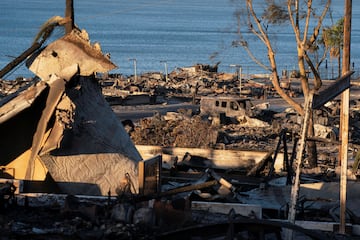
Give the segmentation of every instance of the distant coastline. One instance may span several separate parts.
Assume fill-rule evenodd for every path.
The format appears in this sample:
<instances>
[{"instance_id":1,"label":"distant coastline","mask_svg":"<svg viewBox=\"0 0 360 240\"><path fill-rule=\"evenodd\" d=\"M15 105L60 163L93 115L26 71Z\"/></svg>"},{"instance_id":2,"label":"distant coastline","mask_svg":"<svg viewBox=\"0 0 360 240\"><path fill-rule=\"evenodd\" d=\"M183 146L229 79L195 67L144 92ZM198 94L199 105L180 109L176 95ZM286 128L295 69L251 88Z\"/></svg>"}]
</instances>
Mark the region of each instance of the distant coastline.
<instances>
[{"instance_id":1,"label":"distant coastline","mask_svg":"<svg viewBox=\"0 0 360 240\"><path fill-rule=\"evenodd\" d=\"M233 16L234 8L229 0L210 0L205 4L199 0L192 1L188 0L167 2L161 1L151 3L141 0L119 2L114 0L106 1L106 4L93 0L75 2L75 22L81 28L86 29L92 42L99 42L104 53L110 53L112 61L119 67L112 72L127 75L134 74L133 62L128 59L137 59L137 70L139 74L150 72L164 72L164 60L167 64L168 72L180 67L191 66L198 63L203 64L214 64L219 61L219 72L234 72L238 70L230 65L241 65L244 74L259 73L268 73L253 63L242 49L230 47L232 42L237 39L236 30L236 22ZM0 4L2 10L0 29L4 34L0 35L0 68L4 67L7 63L20 54L29 47L41 25L50 17L64 14L65 1L50 1L44 4L40 1L23 1L16 8L11 0L2 0ZM278 51L277 59L279 72L297 69L296 62L296 51L290 30L285 27L285 31L279 34L278 41L274 44ZM360 41L360 25L356 24L360 19L360 5L353 5L352 48L351 55L357 71L360 65L360 49L354 45ZM32 78L32 73L23 65L6 78L13 79L20 76ZM338 19L343 13L342 3L334 0L332 11L334 20ZM255 46L257 55L261 56L263 61L267 62L262 45L257 39L249 38ZM332 74L332 69L336 67L336 61L328 59L328 75ZM59 29L52 36L53 40L62 36L63 32ZM32 20L27 22L22 16Z\"/></svg>"}]
</instances>

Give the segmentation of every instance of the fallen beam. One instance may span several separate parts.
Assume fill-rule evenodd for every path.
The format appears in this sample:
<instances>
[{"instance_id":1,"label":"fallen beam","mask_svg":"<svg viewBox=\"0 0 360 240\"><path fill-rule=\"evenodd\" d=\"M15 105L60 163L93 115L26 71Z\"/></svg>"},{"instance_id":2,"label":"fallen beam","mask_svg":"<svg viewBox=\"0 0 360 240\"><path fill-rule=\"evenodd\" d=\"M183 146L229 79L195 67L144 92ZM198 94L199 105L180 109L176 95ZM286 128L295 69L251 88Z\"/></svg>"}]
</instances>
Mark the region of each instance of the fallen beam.
<instances>
[{"instance_id":1,"label":"fallen beam","mask_svg":"<svg viewBox=\"0 0 360 240\"><path fill-rule=\"evenodd\" d=\"M212 165L211 167L219 169L240 168L250 168L254 166L264 158L268 153L267 151L257 151L235 150L223 150L211 149L189 148L166 147L143 145L136 145L136 147L143 159L148 159L153 157L157 155L162 155L163 162L167 162L171 165L174 158L182 159L186 152L191 154L209 159ZM280 171L283 167L283 153L278 153L277 159L274 166L276 172Z\"/></svg>"},{"instance_id":2,"label":"fallen beam","mask_svg":"<svg viewBox=\"0 0 360 240\"><path fill-rule=\"evenodd\" d=\"M354 71L349 71L338 79L332 84L328 86L324 89L314 94L314 98L312 104L312 108L314 109L318 109L326 103L334 98L340 94L345 90L349 88L350 88L350 78Z\"/></svg>"},{"instance_id":3,"label":"fallen beam","mask_svg":"<svg viewBox=\"0 0 360 240\"><path fill-rule=\"evenodd\" d=\"M173 189L169 190L170 191L162 192L157 194L145 195L136 197L135 200L140 201L144 201L152 199L164 197L169 196L180 193L187 192L195 190L198 190L210 187L218 184L218 181L216 180L212 180L210 181L209 181L197 184L190 185Z\"/></svg>"},{"instance_id":4,"label":"fallen beam","mask_svg":"<svg viewBox=\"0 0 360 240\"><path fill-rule=\"evenodd\" d=\"M248 204L232 203L208 202L192 201L191 205L191 209L194 210L202 210L207 211L212 213L216 213L229 214L229 212L233 209L237 215L238 214L248 217L249 216L255 217L258 219L262 219L262 208L260 205Z\"/></svg>"},{"instance_id":5,"label":"fallen beam","mask_svg":"<svg viewBox=\"0 0 360 240\"><path fill-rule=\"evenodd\" d=\"M272 158L273 153L274 155L274 151L269 151L263 158L263 159L259 162L249 171L248 170L247 176L258 176L261 170L263 170L268 163L269 161L273 161Z\"/></svg>"},{"instance_id":6,"label":"fallen beam","mask_svg":"<svg viewBox=\"0 0 360 240\"><path fill-rule=\"evenodd\" d=\"M18 65L22 62L29 56L41 47L42 43L35 42L34 44L24 51L21 55L17 57L12 61L6 65L3 69L0 70L0 78L1 78L12 70Z\"/></svg>"}]
</instances>

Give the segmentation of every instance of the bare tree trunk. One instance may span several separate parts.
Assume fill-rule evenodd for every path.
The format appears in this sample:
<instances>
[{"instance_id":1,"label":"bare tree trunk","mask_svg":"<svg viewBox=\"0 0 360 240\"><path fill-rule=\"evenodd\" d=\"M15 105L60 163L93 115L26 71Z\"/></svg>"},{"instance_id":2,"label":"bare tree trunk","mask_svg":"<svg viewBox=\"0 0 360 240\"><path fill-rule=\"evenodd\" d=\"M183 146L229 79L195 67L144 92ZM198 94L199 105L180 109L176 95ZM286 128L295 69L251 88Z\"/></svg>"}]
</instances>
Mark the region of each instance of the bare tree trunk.
<instances>
[{"instance_id":1,"label":"bare tree trunk","mask_svg":"<svg viewBox=\"0 0 360 240\"><path fill-rule=\"evenodd\" d=\"M309 85L308 82L308 77L306 73L305 62L304 63L305 58L303 49L300 47L298 47L298 63L300 74L300 78L303 91L305 100L309 97L310 91ZM313 168L317 166L317 153L316 142L312 141L307 141L306 144L308 159L308 163L310 168ZM309 137L313 137L314 135L314 125L313 116L313 112L310 108L310 113L309 126L307 132L307 136Z\"/></svg>"},{"instance_id":2,"label":"bare tree trunk","mask_svg":"<svg viewBox=\"0 0 360 240\"><path fill-rule=\"evenodd\" d=\"M304 111L302 107L296 102L287 94L283 90L280 86L279 81L279 79L276 68L272 72L273 77L272 78L272 82L273 86L276 91L280 96L282 98L292 107L299 113L302 115L304 114Z\"/></svg>"},{"instance_id":3,"label":"bare tree trunk","mask_svg":"<svg viewBox=\"0 0 360 240\"><path fill-rule=\"evenodd\" d=\"M331 4L331 0L326 1L321 14L317 19L317 23L314 29L310 23L310 21L313 16L314 10L312 6L313 0L305 1L306 5L306 9L303 16L300 10L300 0L287 0L287 6L290 23L293 29L297 47L298 64L300 75L301 86L306 103L310 95L310 91L317 90L321 87L321 79L317 68L306 52L313 46L319 36L323 22ZM304 111L303 107L292 99L280 86L279 81L279 77L277 73L277 66L275 58L275 53L272 48L271 42L267 33L267 28L264 28L264 24L262 19L257 17L257 15L253 7L253 0L247 0L246 4L248 12L248 27L250 27L251 32L261 40L267 48L269 62L270 62L272 74L272 83L274 88L281 97L302 116L304 116ZM317 151L315 142L309 142L307 145L307 150L310 167L317 167ZM306 62L314 76L314 86L311 90L309 83L309 78L307 74L307 69ZM310 127L306 134L310 137L314 136L314 130L312 112L311 114ZM312 35L309 29L313 29ZM299 23L303 21L305 25Z\"/></svg>"},{"instance_id":4,"label":"bare tree trunk","mask_svg":"<svg viewBox=\"0 0 360 240\"><path fill-rule=\"evenodd\" d=\"M303 49L299 47L298 48L298 63L300 75L300 79L303 92L304 96L304 98L307 98L309 95L309 88L308 79L306 75L306 70L304 62Z\"/></svg>"}]
</instances>

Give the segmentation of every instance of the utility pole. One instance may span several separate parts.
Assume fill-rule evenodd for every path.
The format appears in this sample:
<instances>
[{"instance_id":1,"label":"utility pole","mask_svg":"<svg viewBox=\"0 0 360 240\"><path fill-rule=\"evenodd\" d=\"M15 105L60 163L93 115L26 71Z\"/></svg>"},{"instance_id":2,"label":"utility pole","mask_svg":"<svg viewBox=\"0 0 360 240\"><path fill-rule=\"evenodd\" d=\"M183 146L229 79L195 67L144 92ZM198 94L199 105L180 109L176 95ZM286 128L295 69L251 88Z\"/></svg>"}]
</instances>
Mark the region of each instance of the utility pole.
<instances>
[{"instance_id":1,"label":"utility pole","mask_svg":"<svg viewBox=\"0 0 360 240\"><path fill-rule=\"evenodd\" d=\"M133 61L134 71L134 79L135 83L137 80L137 59L135 58L131 58L127 60L132 61Z\"/></svg>"},{"instance_id":2,"label":"utility pole","mask_svg":"<svg viewBox=\"0 0 360 240\"><path fill-rule=\"evenodd\" d=\"M341 138L340 159L341 163L340 190L340 222L339 231L341 234L345 234L346 226L346 205L347 183L347 175L348 153L348 143L349 121L349 111L350 91L350 87L342 93L341 98L341 107L340 122ZM342 71L342 75L344 75L350 71L350 60L351 38L351 29L352 7L352 0L345 0L344 20L343 47Z\"/></svg>"},{"instance_id":3,"label":"utility pole","mask_svg":"<svg viewBox=\"0 0 360 240\"><path fill-rule=\"evenodd\" d=\"M164 63L165 75L165 80L167 83L168 79L168 72L167 61L163 60L161 60L160 63Z\"/></svg>"},{"instance_id":4,"label":"utility pole","mask_svg":"<svg viewBox=\"0 0 360 240\"><path fill-rule=\"evenodd\" d=\"M230 67L233 67L238 68L237 76L239 83L239 94L241 97L242 83L242 69L241 65L235 64L231 64Z\"/></svg>"},{"instance_id":5,"label":"utility pole","mask_svg":"<svg viewBox=\"0 0 360 240\"><path fill-rule=\"evenodd\" d=\"M71 33L70 32L73 30L74 26L74 13L73 0L66 0L65 18L71 19L65 25L65 34Z\"/></svg>"}]
</instances>

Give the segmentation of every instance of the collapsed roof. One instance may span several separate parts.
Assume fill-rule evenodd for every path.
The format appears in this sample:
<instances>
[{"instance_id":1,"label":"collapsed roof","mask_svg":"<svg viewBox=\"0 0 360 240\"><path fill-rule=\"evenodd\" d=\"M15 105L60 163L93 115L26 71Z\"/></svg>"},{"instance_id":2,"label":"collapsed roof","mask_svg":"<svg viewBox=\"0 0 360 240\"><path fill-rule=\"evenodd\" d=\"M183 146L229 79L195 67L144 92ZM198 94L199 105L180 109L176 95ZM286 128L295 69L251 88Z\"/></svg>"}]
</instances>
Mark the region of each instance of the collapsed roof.
<instances>
[{"instance_id":1,"label":"collapsed roof","mask_svg":"<svg viewBox=\"0 0 360 240\"><path fill-rule=\"evenodd\" d=\"M34 53L27 59L27 66L39 79L26 89L21 92L17 92L0 102L0 130L3 136L0 140L0 148L1 154L0 165L4 166L5 172L13 178L31 181L43 181L50 176L56 183L62 192L69 194L106 195L110 192L113 195L129 186L132 192L138 192L137 165L141 157L121 123L103 97L97 82L93 76L97 72L107 72L116 67L108 58L103 55L98 44L91 45L85 31L75 30Z\"/></svg>"}]
</instances>

